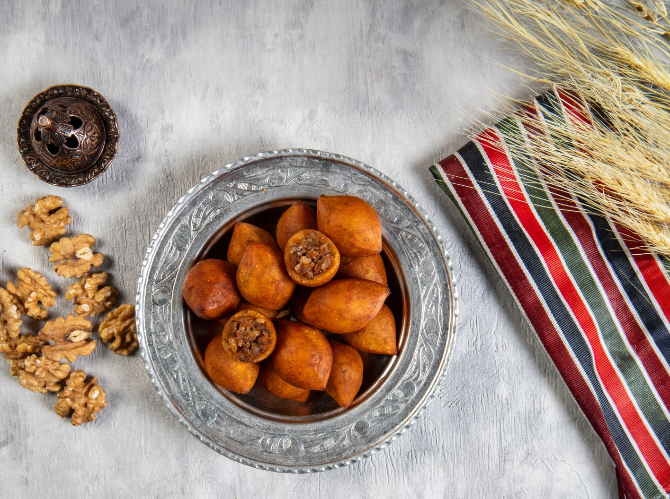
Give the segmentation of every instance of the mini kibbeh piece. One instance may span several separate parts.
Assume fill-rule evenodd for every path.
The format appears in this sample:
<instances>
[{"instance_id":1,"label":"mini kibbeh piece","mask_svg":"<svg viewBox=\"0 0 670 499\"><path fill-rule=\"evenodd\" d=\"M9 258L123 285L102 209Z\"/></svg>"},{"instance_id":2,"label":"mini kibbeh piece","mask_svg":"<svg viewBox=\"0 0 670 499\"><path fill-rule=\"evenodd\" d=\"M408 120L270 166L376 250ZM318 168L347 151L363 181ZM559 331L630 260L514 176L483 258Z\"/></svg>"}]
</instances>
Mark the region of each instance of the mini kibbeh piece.
<instances>
[{"instance_id":1,"label":"mini kibbeh piece","mask_svg":"<svg viewBox=\"0 0 670 499\"><path fill-rule=\"evenodd\" d=\"M223 347L223 341L220 334L211 340L205 352L204 361L206 371L213 382L231 391L242 394L247 394L253 387L259 372L259 363L241 362L235 359L230 351Z\"/></svg>"},{"instance_id":2,"label":"mini kibbeh piece","mask_svg":"<svg viewBox=\"0 0 670 499\"><path fill-rule=\"evenodd\" d=\"M360 389L363 379L363 362L359 353L352 347L334 339L329 340L333 354L333 363L330 376L327 384L326 391L340 406L345 408L350 406Z\"/></svg>"},{"instance_id":3,"label":"mini kibbeh piece","mask_svg":"<svg viewBox=\"0 0 670 499\"><path fill-rule=\"evenodd\" d=\"M317 229L317 225L316 210L312 207L303 202L299 201L295 203L284 212L277 223L276 235L277 243L282 250L284 250L288 241L295 233L305 229Z\"/></svg>"},{"instance_id":4,"label":"mini kibbeh piece","mask_svg":"<svg viewBox=\"0 0 670 499\"><path fill-rule=\"evenodd\" d=\"M307 322L321 329L338 334L352 333L361 329L371 322L378 313L390 293L389 287L370 281L355 279L340 279L331 281L313 290L303 309L303 314Z\"/></svg>"},{"instance_id":5,"label":"mini kibbeh piece","mask_svg":"<svg viewBox=\"0 0 670 499\"><path fill-rule=\"evenodd\" d=\"M287 243L284 250L284 261L290 277L298 284L308 287L316 287L324 284L332 279L336 274L340 264L340 254L337 248L331 240L317 230L305 229L294 234Z\"/></svg>"},{"instance_id":6,"label":"mini kibbeh piece","mask_svg":"<svg viewBox=\"0 0 670 499\"><path fill-rule=\"evenodd\" d=\"M291 279L286 270L283 255L280 249L255 242L250 241L237 269L236 279L239 292L245 300L255 305L275 310L283 308L289 301L296 286L295 282Z\"/></svg>"},{"instance_id":7,"label":"mini kibbeh piece","mask_svg":"<svg viewBox=\"0 0 670 499\"><path fill-rule=\"evenodd\" d=\"M340 265L336 277L345 278L351 278L368 280L382 284L386 286L388 284L386 272L383 260L380 254L376 254L362 257L353 257L341 256Z\"/></svg>"},{"instance_id":8,"label":"mini kibbeh piece","mask_svg":"<svg viewBox=\"0 0 670 499\"><path fill-rule=\"evenodd\" d=\"M298 322L280 319L277 323L277 343L274 351L270 358L270 363L279 376L288 383L296 387L308 390L324 390L327 384L333 361L331 346L323 333L315 328Z\"/></svg>"},{"instance_id":9,"label":"mini kibbeh piece","mask_svg":"<svg viewBox=\"0 0 670 499\"><path fill-rule=\"evenodd\" d=\"M376 354L389 355L397 355L397 337L395 319L393 314L389 307L384 304L379 312L372 321L359 331L347 334L341 336L347 343L359 351Z\"/></svg>"},{"instance_id":10,"label":"mini kibbeh piece","mask_svg":"<svg viewBox=\"0 0 670 499\"><path fill-rule=\"evenodd\" d=\"M227 260L235 266L239 265L245 251L249 242L258 242L265 245L276 247L277 243L271 234L264 230L254 225L242 222L238 222L234 226L231 239L227 252Z\"/></svg>"},{"instance_id":11,"label":"mini kibbeh piece","mask_svg":"<svg viewBox=\"0 0 670 499\"><path fill-rule=\"evenodd\" d=\"M317 202L317 220L318 230L327 236L334 242L341 254L345 256L356 257L366 256L380 253L382 249L382 233L380 220L375 210L366 202L362 199L354 196L329 196L321 195Z\"/></svg>"},{"instance_id":12,"label":"mini kibbeh piece","mask_svg":"<svg viewBox=\"0 0 670 499\"><path fill-rule=\"evenodd\" d=\"M283 380L272 367L269 363L264 363L261 367L257 382L270 393L279 398L287 400L291 400L302 403L306 402L309 398L310 390L299 388L292 385Z\"/></svg>"},{"instance_id":13,"label":"mini kibbeh piece","mask_svg":"<svg viewBox=\"0 0 670 499\"><path fill-rule=\"evenodd\" d=\"M239 304L240 296L235 281L236 268L228 262L214 258L198 261L188 272L184 280L183 297L190 309L200 318L210 320L219 318L234 311Z\"/></svg>"},{"instance_id":14,"label":"mini kibbeh piece","mask_svg":"<svg viewBox=\"0 0 670 499\"><path fill-rule=\"evenodd\" d=\"M236 360L243 362L259 362L267 358L272 352L275 346L277 336L275 328L270 319L261 313L254 310L244 310L236 313L229 319L224 328L222 335L225 349L230 350Z\"/></svg>"}]
</instances>

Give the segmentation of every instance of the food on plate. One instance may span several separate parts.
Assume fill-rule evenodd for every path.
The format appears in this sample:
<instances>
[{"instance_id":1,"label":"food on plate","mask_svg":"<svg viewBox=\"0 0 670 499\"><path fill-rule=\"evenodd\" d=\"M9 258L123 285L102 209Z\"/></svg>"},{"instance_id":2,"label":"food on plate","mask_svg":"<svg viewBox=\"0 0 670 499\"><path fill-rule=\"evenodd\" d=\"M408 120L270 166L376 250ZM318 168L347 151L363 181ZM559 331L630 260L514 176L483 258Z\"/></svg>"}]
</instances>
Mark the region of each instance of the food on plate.
<instances>
[{"instance_id":1,"label":"food on plate","mask_svg":"<svg viewBox=\"0 0 670 499\"><path fill-rule=\"evenodd\" d=\"M278 310L273 310L263 307L255 305L244 300L241 301L237 308L237 311L248 310L254 310L261 313L267 317L272 320L276 319L281 312Z\"/></svg>"},{"instance_id":2,"label":"food on plate","mask_svg":"<svg viewBox=\"0 0 670 499\"><path fill-rule=\"evenodd\" d=\"M349 407L355 398L362 384L363 378L363 362L360 355L354 348L339 341L333 339L329 341L332 350L333 360L331 372L326 388L326 393L335 399L341 407Z\"/></svg>"},{"instance_id":3,"label":"food on plate","mask_svg":"<svg viewBox=\"0 0 670 499\"><path fill-rule=\"evenodd\" d=\"M331 346L323 333L315 328L298 322L287 320L278 320L277 325L277 343L274 351L270 358L271 365L283 380L294 386L308 390L324 390L327 384L333 361Z\"/></svg>"},{"instance_id":4,"label":"food on plate","mask_svg":"<svg viewBox=\"0 0 670 499\"><path fill-rule=\"evenodd\" d=\"M279 248L270 246L256 242L249 242L237 269L236 279L239 292L245 300L255 305L275 310L283 308L289 301L296 286L295 282L289 277L285 267L283 254Z\"/></svg>"},{"instance_id":5,"label":"food on plate","mask_svg":"<svg viewBox=\"0 0 670 499\"><path fill-rule=\"evenodd\" d=\"M224 327L222 335L224 348L229 350L235 359L242 362L259 362L267 358L272 352L275 347L277 334L271 319L258 311L247 309L235 313L228 321Z\"/></svg>"},{"instance_id":6,"label":"food on plate","mask_svg":"<svg viewBox=\"0 0 670 499\"><path fill-rule=\"evenodd\" d=\"M49 249L51 254L49 261L55 263L54 269L58 275L66 278L75 277L80 277L89 271L91 267L97 267L101 266L104 260L104 256L99 253L93 253L92 248L96 242L95 238L87 234L83 234L72 238L65 237L56 242L52 243Z\"/></svg>"},{"instance_id":7,"label":"food on plate","mask_svg":"<svg viewBox=\"0 0 670 499\"><path fill-rule=\"evenodd\" d=\"M276 247L276 242L272 235L263 229L248 223L239 222L234 225L232 236L228 247L227 256L227 260L235 266L239 265L246 250L248 243L253 242L257 242L266 245Z\"/></svg>"},{"instance_id":8,"label":"food on plate","mask_svg":"<svg viewBox=\"0 0 670 499\"><path fill-rule=\"evenodd\" d=\"M290 301L290 312L299 322L308 323L303 314L304 307L312 291L312 288L308 288L301 286L297 286L295 291Z\"/></svg>"},{"instance_id":9,"label":"food on plate","mask_svg":"<svg viewBox=\"0 0 670 499\"><path fill-rule=\"evenodd\" d=\"M292 385L283 380L272 367L268 362L261 364L260 371L257 382L270 393L275 396L282 399L295 401L303 403L309 398L310 390L299 388Z\"/></svg>"},{"instance_id":10,"label":"food on plate","mask_svg":"<svg viewBox=\"0 0 670 499\"><path fill-rule=\"evenodd\" d=\"M333 241L343 256L360 257L380 253L382 249L382 233L380 220L375 210L361 198L353 196L329 196L321 195L317 202L317 222L318 230L323 233Z\"/></svg>"},{"instance_id":11,"label":"food on plate","mask_svg":"<svg viewBox=\"0 0 670 499\"><path fill-rule=\"evenodd\" d=\"M299 200L286 210L279 219L276 230L276 238L280 249L284 250L287 242L295 233L305 229L317 229L316 210L311 206Z\"/></svg>"},{"instance_id":12,"label":"food on plate","mask_svg":"<svg viewBox=\"0 0 670 499\"><path fill-rule=\"evenodd\" d=\"M205 369L212 381L231 391L242 394L246 394L251 390L255 383L259 372L259 364L251 362L242 362L234 358L232 352L228 349L224 348L222 336L220 335L211 340L205 352L204 359Z\"/></svg>"},{"instance_id":13,"label":"food on plate","mask_svg":"<svg viewBox=\"0 0 670 499\"><path fill-rule=\"evenodd\" d=\"M385 303L379 312L371 322L358 331L352 333L341 335L342 339L359 351L376 354L391 355L397 355L397 340L395 318L390 308Z\"/></svg>"},{"instance_id":14,"label":"food on plate","mask_svg":"<svg viewBox=\"0 0 670 499\"><path fill-rule=\"evenodd\" d=\"M331 280L336 274L340 264L340 253L332 241L319 231L311 229L305 229L294 234L288 241L284 250L284 261L290 277L297 283L303 286L310 287L320 286Z\"/></svg>"},{"instance_id":15,"label":"food on plate","mask_svg":"<svg viewBox=\"0 0 670 499\"><path fill-rule=\"evenodd\" d=\"M205 319L216 319L232 312L236 309L240 301L240 295L236 286L236 268L228 262L219 259L211 258L196 263L185 276L183 288L183 297L190 309L199 317Z\"/></svg>"},{"instance_id":16,"label":"food on plate","mask_svg":"<svg viewBox=\"0 0 670 499\"><path fill-rule=\"evenodd\" d=\"M351 333L359 330L366 326L378 313L390 292L389 287L370 281L355 279L340 279L331 281L324 285L313 290L303 309L304 318L311 324L332 333L341 334Z\"/></svg>"},{"instance_id":17,"label":"food on plate","mask_svg":"<svg viewBox=\"0 0 670 499\"><path fill-rule=\"evenodd\" d=\"M353 257L341 256L340 265L336 277L361 279L373 281L387 286L387 276L383 260L380 254L358 257Z\"/></svg>"}]
</instances>

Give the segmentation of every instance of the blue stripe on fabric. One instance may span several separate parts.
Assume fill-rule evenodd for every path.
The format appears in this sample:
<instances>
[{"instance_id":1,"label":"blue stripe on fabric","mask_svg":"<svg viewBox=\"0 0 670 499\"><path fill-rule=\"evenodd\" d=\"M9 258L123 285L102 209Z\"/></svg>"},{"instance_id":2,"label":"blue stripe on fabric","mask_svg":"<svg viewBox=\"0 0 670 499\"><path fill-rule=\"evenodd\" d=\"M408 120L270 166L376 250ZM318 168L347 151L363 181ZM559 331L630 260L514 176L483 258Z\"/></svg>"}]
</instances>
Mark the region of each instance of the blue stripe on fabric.
<instances>
[{"instance_id":1,"label":"blue stripe on fabric","mask_svg":"<svg viewBox=\"0 0 670 499\"><path fill-rule=\"evenodd\" d=\"M555 288L536 251L512 213L498 188L494 178L480 150L474 143L470 142L458 152L469 168L500 224L502 228L508 236L528 273L533 280L574 354L588 378L602 410L606 422L616 446L635 479L643 490L645 495L658 494L658 489L651 478L640 457L621 424L604 392L594 366L590 349L579 328Z\"/></svg>"}]
</instances>

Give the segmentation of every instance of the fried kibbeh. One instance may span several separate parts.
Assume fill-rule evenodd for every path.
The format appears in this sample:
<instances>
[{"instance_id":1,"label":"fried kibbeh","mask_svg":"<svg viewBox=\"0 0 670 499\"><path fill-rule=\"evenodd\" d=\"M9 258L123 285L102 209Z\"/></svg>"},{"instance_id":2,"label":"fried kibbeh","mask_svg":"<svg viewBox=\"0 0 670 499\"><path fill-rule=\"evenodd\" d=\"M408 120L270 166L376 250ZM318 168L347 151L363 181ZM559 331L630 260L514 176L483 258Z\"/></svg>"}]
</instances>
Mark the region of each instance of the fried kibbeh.
<instances>
[{"instance_id":1,"label":"fried kibbeh","mask_svg":"<svg viewBox=\"0 0 670 499\"><path fill-rule=\"evenodd\" d=\"M234 358L231 351L223 347L223 340L221 334L211 340L205 352L204 360L205 368L212 381L221 386L231 391L242 394L247 394L253 387L256 381L259 371L259 363L242 362Z\"/></svg>"},{"instance_id":2,"label":"fried kibbeh","mask_svg":"<svg viewBox=\"0 0 670 499\"><path fill-rule=\"evenodd\" d=\"M363 362L361 356L354 348L335 339L329 340L333 355L333 363L329 379L326 387L326 391L340 406L345 408L350 406L360 389L363 379Z\"/></svg>"},{"instance_id":3,"label":"fried kibbeh","mask_svg":"<svg viewBox=\"0 0 670 499\"><path fill-rule=\"evenodd\" d=\"M288 241L295 233L305 229L317 229L317 225L316 210L311 206L303 202L299 201L290 206L282 215L277 223L276 234L277 243L280 249L284 250Z\"/></svg>"},{"instance_id":4,"label":"fried kibbeh","mask_svg":"<svg viewBox=\"0 0 670 499\"><path fill-rule=\"evenodd\" d=\"M324 390L327 384L333 361L331 346L323 333L318 329L298 322L280 319L277 323L277 343L270 359L270 363L279 376L288 383L296 387L308 390Z\"/></svg>"},{"instance_id":5,"label":"fried kibbeh","mask_svg":"<svg viewBox=\"0 0 670 499\"><path fill-rule=\"evenodd\" d=\"M356 279L340 279L331 281L324 285L313 290L303 309L303 314L307 322L321 329L338 334L352 333L361 329L371 322L378 313L390 293L389 287L371 281Z\"/></svg>"},{"instance_id":6,"label":"fried kibbeh","mask_svg":"<svg viewBox=\"0 0 670 499\"><path fill-rule=\"evenodd\" d=\"M351 278L368 280L382 284L387 285L387 277L384 263L380 253L372 255L359 257L353 257L341 256L340 265L337 273L337 277L344 278Z\"/></svg>"},{"instance_id":7,"label":"fried kibbeh","mask_svg":"<svg viewBox=\"0 0 670 499\"><path fill-rule=\"evenodd\" d=\"M379 312L372 321L359 331L347 334L341 336L347 343L359 351L376 354L389 355L397 355L397 335L395 319L391 310L385 303Z\"/></svg>"},{"instance_id":8,"label":"fried kibbeh","mask_svg":"<svg viewBox=\"0 0 670 499\"><path fill-rule=\"evenodd\" d=\"M329 196L321 195L317 202L317 222L318 230L323 233L333 241L342 255L353 257L360 257L380 253L382 249L382 233L380 220L375 210L361 198L353 196Z\"/></svg>"},{"instance_id":9,"label":"fried kibbeh","mask_svg":"<svg viewBox=\"0 0 670 499\"><path fill-rule=\"evenodd\" d=\"M230 318L224 327L222 337L224 348L230 350L235 359L242 362L260 362L268 357L272 352L276 343L277 334L271 319L257 311L249 309L237 312Z\"/></svg>"},{"instance_id":10,"label":"fried kibbeh","mask_svg":"<svg viewBox=\"0 0 670 499\"><path fill-rule=\"evenodd\" d=\"M282 399L295 401L303 403L307 401L310 394L310 390L299 388L292 385L283 380L270 364L266 362L261 365L260 371L257 382L270 393L275 396Z\"/></svg>"},{"instance_id":11,"label":"fried kibbeh","mask_svg":"<svg viewBox=\"0 0 670 499\"><path fill-rule=\"evenodd\" d=\"M263 229L254 225L242 222L238 222L234 226L227 252L227 260L234 265L238 267L249 242L258 242L267 246L276 247L277 243L272 235Z\"/></svg>"},{"instance_id":12,"label":"fried kibbeh","mask_svg":"<svg viewBox=\"0 0 670 499\"><path fill-rule=\"evenodd\" d=\"M284 261L289 275L296 283L306 287L316 287L324 284L332 279L336 274L340 264L340 253L332 241L319 231L312 229L305 229L294 234L288 241L284 250Z\"/></svg>"},{"instance_id":13,"label":"fried kibbeh","mask_svg":"<svg viewBox=\"0 0 670 499\"><path fill-rule=\"evenodd\" d=\"M236 268L228 262L213 258L202 260L194 265L185 276L183 288L183 296L189 308L199 317L203 319L217 319L234 311L237 307L241 298L236 285Z\"/></svg>"},{"instance_id":14,"label":"fried kibbeh","mask_svg":"<svg viewBox=\"0 0 670 499\"><path fill-rule=\"evenodd\" d=\"M286 270L284 262L283 254L279 248L269 246L256 242L249 242L237 269L236 280L239 291L243 298L254 305L274 310L278 310L284 307L289 301L296 286L295 282L291 279Z\"/></svg>"}]
</instances>

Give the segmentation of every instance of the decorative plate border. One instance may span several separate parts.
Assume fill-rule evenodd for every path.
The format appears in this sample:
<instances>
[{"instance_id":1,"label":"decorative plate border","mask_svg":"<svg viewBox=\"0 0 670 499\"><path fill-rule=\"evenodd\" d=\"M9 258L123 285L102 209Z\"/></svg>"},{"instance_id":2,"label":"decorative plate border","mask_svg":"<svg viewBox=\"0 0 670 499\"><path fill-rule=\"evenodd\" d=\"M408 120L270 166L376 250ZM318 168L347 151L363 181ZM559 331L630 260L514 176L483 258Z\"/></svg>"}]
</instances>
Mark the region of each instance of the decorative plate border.
<instances>
[{"instance_id":1,"label":"decorative plate border","mask_svg":"<svg viewBox=\"0 0 670 499\"><path fill-rule=\"evenodd\" d=\"M395 182L364 163L339 155L308 149L285 149L243 158L214 172L188 191L168 213L153 237L144 259L136 296L137 326L141 352L150 378L167 407L190 432L208 446L233 460L256 468L280 472L305 473L334 469L360 460L384 448L407 430L422 413L442 380L452 354L458 314L458 299L451 260L435 227L424 215L410 195ZM448 291L448 297L434 296L423 296L425 290L434 291L435 283L429 288L421 288L421 315L434 298L442 307L444 299L448 300L448 317L441 317L441 310L436 310L444 327L436 336L444 335L443 349L438 357L424 345L417 346L413 356L404 360L414 365L424 363L434 371L425 373L421 393L414 393L416 386L411 383L393 385L394 392L382 394L384 405L372 407L366 400L347 421L348 412L342 416L343 427L333 428L329 421L295 425L278 425L248 417L230 404L224 408L216 407L194 387L182 372L186 367L174 363L172 345L167 342L176 340L163 330L156 332L152 320L171 314L169 307L175 290L161 286L151 289L151 305L144 306L148 299L147 288L156 279L166 282L177 277L181 260L175 260L175 253L185 252L193 241L190 228L195 221L199 229L216 219L218 212L216 206L223 201L231 203L249 194L258 193L265 181L270 189L272 182L292 182L289 171L277 171L278 179L272 179L267 172L261 172L262 181L232 181L224 184L216 201L206 196L187 213L187 205L202 197L207 187L239 170L269 160L292 160L299 161L314 158L351 167L372 178L411 209L437 246L448 282L444 283ZM237 438L258 446L259 459L251 458L228 448L205 433L202 428L203 424L225 430ZM370 426L368 418L352 419L363 416L370 418L373 411L375 416L401 415L400 421L391 423L394 427L369 444L364 441ZM166 249L166 238L171 236L168 261L159 277L149 274L157 257L161 259L160 266L167 262L165 254L157 255L157 249ZM295 462L304 457L307 442L313 444L308 449L325 456L333 449L333 455L318 463ZM273 456L281 455L287 464L267 463L268 452ZM422 314L418 341L426 334L426 324ZM341 451L348 444L359 449L345 456ZM416 243L410 227L407 231L410 245ZM173 398L186 393L187 403ZM402 407L408 400L416 402L412 407ZM160 359L155 346L162 342ZM317 431L314 435L304 436L311 431ZM168 228L177 229L169 235Z\"/></svg>"},{"instance_id":2,"label":"decorative plate border","mask_svg":"<svg viewBox=\"0 0 670 499\"><path fill-rule=\"evenodd\" d=\"M17 126L17 141L19 150L24 161L29 170L44 182L63 187L72 187L88 183L103 173L108 167L116 155L119 139L119 132L116 114L103 96L91 88L75 85L56 85L48 88L33 97L23 110ZM95 163L87 169L81 172L68 172L54 169L45 164L34 151L30 138L30 130L33 117L46 101L63 97L69 97L83 99L93 104L105 125L105 145L102 153Z\"/></svg>"}]
</instances>

